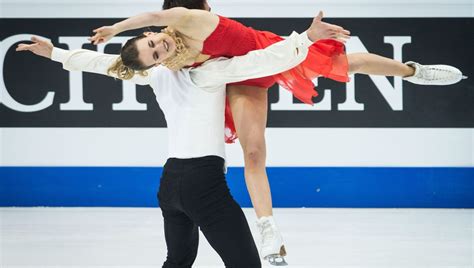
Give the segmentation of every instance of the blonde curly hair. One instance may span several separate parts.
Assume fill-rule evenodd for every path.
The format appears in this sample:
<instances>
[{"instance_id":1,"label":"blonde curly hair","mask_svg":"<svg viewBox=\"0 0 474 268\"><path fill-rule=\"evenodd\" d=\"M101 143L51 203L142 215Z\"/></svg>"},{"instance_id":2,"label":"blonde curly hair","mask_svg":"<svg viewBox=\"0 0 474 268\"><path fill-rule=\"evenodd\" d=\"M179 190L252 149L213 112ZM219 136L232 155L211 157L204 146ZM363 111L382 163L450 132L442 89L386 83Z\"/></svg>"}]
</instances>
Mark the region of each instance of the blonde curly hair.
<instances>
[{"instance_id":1,"label":"blonde curly hair","mask_svg":"<svg viewBox=\"0 0 474 268\"><path fill-rule=\"evenodd\" d=\"M199 51L192 49L186 45L180 33L168 27L164 29L163 28L162 32L172 37L176 45L176 49L175 54L164 60L161 64L172 70L176 71L184 67L193 63L200 53Z\"/></svg>"},{"instance_id":2,"label":"blonde curly hair","mask_svg":"<svg viewBox=\"0 0 474 268\"><path fill-rule=\"evenodd\" d=\"M128 80L137 74L142 75L147 75L146 71L155 65L148 66L144 66L142 62L138 59L139 53L135 42L147 36L144 34L139 35L139 36L129 39L122 48L120 55L112 65L108 69L108 74L115 74L119 79ZM192 64L200 53L199 51L189 48L185 43L180 33L168 27L162 30L163 33L168 35L175 41L176 47L175 53L161 63L161 64L174 71L176 71L188 65Z\"/></svg>"}]
</instances>

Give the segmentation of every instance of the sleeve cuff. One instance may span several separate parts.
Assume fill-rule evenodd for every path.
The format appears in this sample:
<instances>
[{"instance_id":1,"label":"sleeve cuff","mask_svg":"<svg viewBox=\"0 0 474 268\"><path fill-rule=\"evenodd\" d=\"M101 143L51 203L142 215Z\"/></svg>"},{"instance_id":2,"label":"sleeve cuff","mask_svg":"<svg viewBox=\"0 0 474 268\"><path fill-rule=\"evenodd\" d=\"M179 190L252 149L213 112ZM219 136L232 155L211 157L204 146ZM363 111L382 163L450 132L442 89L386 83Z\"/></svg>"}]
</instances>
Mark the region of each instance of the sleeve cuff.
<instances>
[{"instance_id":1,"label":"sleeve cuff","mask_svg":"<svg viewBox=\"0 0 474 268\"><path fill-rule=\"evenodd\" d=\"M67 55L69 51L64 49L53 47L51 58L51 60L62 63L64 63L67 58Z\"/></svg>"},{"instance_id":2,"label":"sleeve cuff","mask_svg":"<svg viewBox=\"0 0 474 268\"><path fill-rule=\"evenodd\" d=\"M310 40L309 36L308 35L306 30L305 32L304 32L299 36L303 37L301 39L305 46L306 45L308 47L312 45L314 42Z\"/></svg>"}]
</instances>

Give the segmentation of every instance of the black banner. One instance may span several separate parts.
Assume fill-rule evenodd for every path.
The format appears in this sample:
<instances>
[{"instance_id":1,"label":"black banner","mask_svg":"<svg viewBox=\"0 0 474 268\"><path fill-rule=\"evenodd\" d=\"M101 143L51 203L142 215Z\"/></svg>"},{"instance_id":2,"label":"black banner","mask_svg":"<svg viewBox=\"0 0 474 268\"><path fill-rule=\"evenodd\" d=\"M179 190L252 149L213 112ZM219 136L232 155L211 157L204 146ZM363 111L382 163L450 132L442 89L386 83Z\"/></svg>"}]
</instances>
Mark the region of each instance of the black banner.
<instances>
[{"instance_id":1,"label":"black banner","mask_svg":"<svg viewBox=\"0 0 474 268\"><path fill-rule=\"evenodd\" d=\"M421 86L403 82L402 88L397 87L393 78L377 78L384 86L376 83L369 76L357 75L354 80L353 98L348 95L348 85L322 78L318 80L319 96L314 99L317 107L326 107L319 110L307 110L296 100L284 103L276 85L269 92L268 127L464 127L474 127L474 110L473 41L471 37L473 26L473 18L347 18L326 20L350 30L356 41L370 52L392 58L398 53L402 53L402 61L412 60L425 64L449 64L459 68L470 78L452 86ZM91 34L91 30L99 26L115 23L119 19L0 19L0 38L2 42L3 76L4 87L0 82L0 88L3 92L0 107L0 127L165 127L166 123L150 88L139 86L125 97L122 82L92 74L83 74L74 78L57 63L26 53L15 52L16 45L24 34L40 35L51 39L55 46L68 49L73 44L77 44ZM294 30L302 32L310 25L312 19L276 18L250 18L238 20L253 28L271 31L281 35L288 35ZM105 47L105 53L118 53L120 44L110 44ZM97 46L84 43L81 48L96 50ZM141 31L127 32L125 36L133 36ZM349 105L352 99L357 105ZM81 94L83 98L70 94ZM399 92L390 97L394 91Z\"/></svg>"}]
</instances>

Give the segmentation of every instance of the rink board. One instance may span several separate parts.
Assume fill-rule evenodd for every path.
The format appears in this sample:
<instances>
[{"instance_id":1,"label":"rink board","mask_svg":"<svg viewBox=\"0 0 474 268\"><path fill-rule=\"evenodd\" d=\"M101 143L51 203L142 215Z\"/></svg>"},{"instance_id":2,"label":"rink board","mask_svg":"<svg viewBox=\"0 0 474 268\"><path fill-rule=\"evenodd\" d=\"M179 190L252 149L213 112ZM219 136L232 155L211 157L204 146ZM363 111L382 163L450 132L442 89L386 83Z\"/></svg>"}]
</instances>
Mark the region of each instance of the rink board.
<instances>
[{"instance_id":1,"label":"rink board","mask_svg":"<svg viewBox=\"0 0 474 268\"><path fill-rule=\"evenodd\" d=\"M369 208L474 208L474 168L343 168L331 167L323 168L307 167L267 168L275 207L346 207ZM4 167L0 169L0 206L76 206L151 207L157 206L156 193L162 168L124 167ZM227 180L234 198L244 207L251 206L243 177L243 168L229 168Z\"/></svg>"}]
</instances>

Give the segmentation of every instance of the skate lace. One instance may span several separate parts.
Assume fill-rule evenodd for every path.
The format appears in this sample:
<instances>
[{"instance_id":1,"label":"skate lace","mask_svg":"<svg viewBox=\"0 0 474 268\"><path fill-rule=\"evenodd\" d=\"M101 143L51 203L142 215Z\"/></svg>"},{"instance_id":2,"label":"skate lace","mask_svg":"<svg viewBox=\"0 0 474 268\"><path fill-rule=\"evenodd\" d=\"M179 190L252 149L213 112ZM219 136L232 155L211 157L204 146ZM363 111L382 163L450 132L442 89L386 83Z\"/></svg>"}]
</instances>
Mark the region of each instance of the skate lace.
<instances>
[{"instance_id":1,"label":"skate lace","mask_svg":"<svg viewBox=\"0 0 474 268\"><path fill-rule=\"evenodd\" d=\"M420 73L419 77L429 81L444 80L449 79L452 74L451 72L447 70L434 67L423 67L421 68L420 69Z\"/></svg>"},{"instance_id":2,"label":"skate lace","mask_svg":"<svg viewBox=\"0 0 474 268\"><path fill-rule=\"evenodd\" d=\"M271 223L269 222L263 222L260 227L261 227L262 245L268 244L269 242L273 240L274 236L273 227Z\"/></svg>"}]
</instances>

